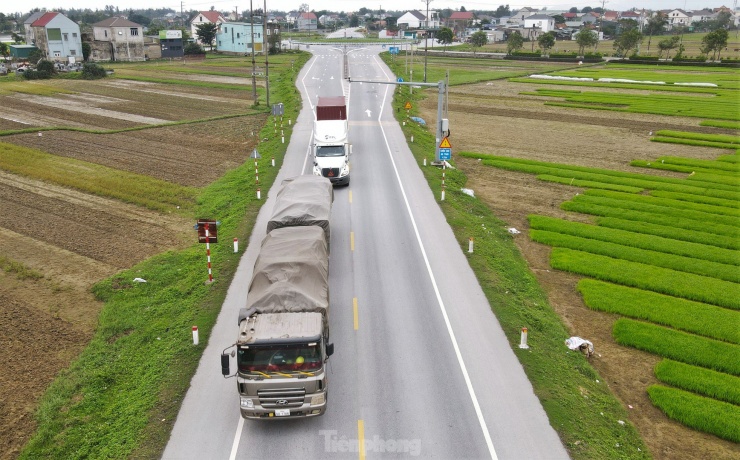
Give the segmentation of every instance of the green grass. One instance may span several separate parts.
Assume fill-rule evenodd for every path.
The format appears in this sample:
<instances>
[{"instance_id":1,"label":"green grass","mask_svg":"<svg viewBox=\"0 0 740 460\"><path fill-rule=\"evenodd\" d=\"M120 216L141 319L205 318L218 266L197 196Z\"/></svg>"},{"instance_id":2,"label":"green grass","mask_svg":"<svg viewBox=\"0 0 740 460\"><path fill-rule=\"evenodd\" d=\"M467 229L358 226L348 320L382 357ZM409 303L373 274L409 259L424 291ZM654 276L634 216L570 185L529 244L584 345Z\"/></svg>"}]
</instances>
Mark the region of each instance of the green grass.
<instances>
[{"instance_id":1,"label":"green grass","mask_svg":"<svg viewBox=\"0 0 740 460\"><path fill-rule=\"evenodd\" d=\"M446 171L447 191L445 201L439 204L463 250L467 252L468 238L475 237L475 253L466 255L494 312L534 388L552 425L558 432L571 457L577 459L649 458L649 453L632 425L620 426L614 420L626 420L628 416L623 407L615 399L601 377L580 353L562 353L564 339L570 335L548 303L547 297L533 276L501 221L497 219L485 204L458 191L466 184L467 178L460 169ZM407 140L413 135L416 139L408 145L420 165L434 145L434 134L415 124L407 124L402 128ZM434 96L433 92L415 91L412 96L405 88L397 91L393 103L394 109L401 109L408 99L417 108L417 101L429 95ZM441 172L434 167L421 168L434 195L439 197ZM520 329L524 326L529 328L529 342L532 352L518 349ZM382 58L393 68L393 64L387 56ZM396 69L402 70L403 63L397 61Z\"/></svg>"},{"instance_id":2,"label":"green grass","mask_svg":"<svg viewBox=\"0 0 740 460\"><path fill-rule=\"evenodd\" d=\"M709 261L736 266L740 265L740 254L736 251L683 241L647 234L575 222L536 215L529 215L530 227L534 230L546 230L563 234L570 235L637 248Z\"/></svg>"},{"instance_id":3,"label":"green grass","mask_svg":"<svg viewBox=\"0 0 740 460\"><path fill-rule=\"evenodd\" d=\"M16 81L4 81L0 86L0 95L6 95L14 93L20 93L37 95L42 96L51 96L59 93L66 94L71 94L75 92L66 90L53 85L45 84L36 81L18 80Z\"/></svg>"},{"instance_id":4,"label":"green grass","mask_svg":"<svg viewBox=\"0 0 740 460\"><path fill-rule=\"evenodd\" d=\"M9 273L13 273L17 279L22 280L28 279L35 280L39 280L44 278L43 274L26 266L22 263L11 259L7 257L0 255L0 270Z\"/></svg>"},{"instance_id":5,"label":"green grass","mask_svg":"<svg viewBox=\"0 0 740 460\"><path fill-rule=\"evenodd\" d=\"M581 279L578 284L578 291L582 294L584 301L589 308L671 327L680 330L740 345L740 328L736 327L740 319L740 313L717 306L687 300L676 297L591 279Z\"/></svg>"},{"instance_id":6,"label":"green grass","mask_svg":"<svg viewBox=\"0 0 740 460\"><path fill-rule=\"evenodd\" d=\"M554 248L551 253L551 266L557 269L595 278L600 280L674 296L740 311L740 285L735 283L635 262L627 261L565 248Z\"/></svg>"},{"instance_id":7,"label":"green grass","mask_svg":"<svg viewBox=\"0 0 740 460\"><path fill-rule=\"evenodd\" d=\"M164 212L188 213L193 210L197 193L196 189L179 185L142 175L115 169L89 162L53 155L37 150L6 143L0 143L0 169L37 180L50 182L100 196L115 198L125 202ZM134 182L137 187L130 187Z\"/></svg>"},{"instance_id":8,"label":"green grass","mask_svg":"<svg viewBox=\"0 0 740 460\"><path fill-rule=\"evenodd\" d=\"M666 359L658 363L655 368L656 377L662 382L681 389L740 406L740 378L730 375Z\"/></svg>"},{"instance_id":9,"label":"green grass","mask_svg":"<svg viewBox=\"0 0 740 460\"><path fill-rule=\"evenodd\" d=\"M740 362L737 358L740 354L740 346L691 334L652 324L620 317L614 324L613 331L615 339L619 344L632 347L681 362L706 368L736 376L740 375Z\"/></svg>"},{"instance_id":10,"label":"green grass","mask_svg":"<svg viewBox=\"0 0 740 460\"><path fill-rule=\"evenodd\" d=\"M692 393L659 385L654 385L648 388L648 393L653 404L660 408L668 417L697 430L705 432L736 443L740 443L740 407L727 403L696 395Z\"/></svg>"},{"instance_id":11,"label":"green grass","mask_svg":"<svg viewBox=\"0 0 740 460\"><path fill-rule=\"evenodd\" d=\"M161 254L96 285L93 291L104 303L94 338L79 357L55 379L42 399L37 415L38 430L20 454L20 459L55 458L160 458L182 402L194 374L239 261L241 254L234 254L230 244L212 244L211 249L215 283L205 284L207 276L203 263L204 247L195 243L186 250ZM190 210L191 217L213 216L220 221L219 234L228 243L234 236L246 242L264 200L257 200L253 175L254 164L251 160L225 174L222 178L201 191ZM299 110L292 82L309 55L290 56L297 60L296 71L276 78L275 97L284 103L286 116L295 118ZM259 146L263 157L260 177L262 187L269 187L280 168L267 166L272 155L281 164L287 144L281 144L279 138L273 138ZM199 325L201 346L192 346L191 325ZM269 122L261 132L261 137L267 137L272 128ZM132 283L134 276L149 280L146 284Z\"/></svg>"}]
</instances>

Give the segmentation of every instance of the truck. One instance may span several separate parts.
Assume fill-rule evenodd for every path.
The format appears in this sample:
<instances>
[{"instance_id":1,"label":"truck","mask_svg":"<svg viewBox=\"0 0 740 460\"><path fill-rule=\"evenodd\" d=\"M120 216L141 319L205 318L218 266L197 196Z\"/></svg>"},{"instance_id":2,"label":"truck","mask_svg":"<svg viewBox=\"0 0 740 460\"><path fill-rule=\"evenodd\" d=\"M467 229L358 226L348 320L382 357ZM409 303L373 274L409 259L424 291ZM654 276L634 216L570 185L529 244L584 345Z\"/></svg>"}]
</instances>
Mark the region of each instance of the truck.
<instances>
[{"instance_id":1,"label":"truck","mask_svg":"<svg viewBox=\"0 0 740 460\"><path fill-rule=\"evenodd\" d=\"M349 185L350 177L350 169L349 156L351 152L351 146L348 139L348 132L347 109L344 96L332 96L330 97L319 97L316 107L312 148L314 161L313 168L313 175L327 177L335 185Z\"/></svg>"},{"instance_id":2,"label":"truck","mask_svg":"<svg viewBox=\"0 0 740 460\"><path fill-rule=\"evenodd\" d=\"M237 365L236 376L241 416L246 419L260 420L297 418L323 415L326 410L328 387L326 364L334 351L334 345L329 342L329 312L330 302L328 276L329 262L328 235L328 213L324 216L324 210L331 205L333 198L332 185L327 178L313 176L303 176L284 181L268 224L268 232L262 243L254 268L245 306L239 310L237 342L221 354L222 374L230 378L230 357L236 356ZM321 202L322 214L318 216L314 214L317 202ZM225 352L233 347L232 353Z\"/></svg>"}]
</instances>

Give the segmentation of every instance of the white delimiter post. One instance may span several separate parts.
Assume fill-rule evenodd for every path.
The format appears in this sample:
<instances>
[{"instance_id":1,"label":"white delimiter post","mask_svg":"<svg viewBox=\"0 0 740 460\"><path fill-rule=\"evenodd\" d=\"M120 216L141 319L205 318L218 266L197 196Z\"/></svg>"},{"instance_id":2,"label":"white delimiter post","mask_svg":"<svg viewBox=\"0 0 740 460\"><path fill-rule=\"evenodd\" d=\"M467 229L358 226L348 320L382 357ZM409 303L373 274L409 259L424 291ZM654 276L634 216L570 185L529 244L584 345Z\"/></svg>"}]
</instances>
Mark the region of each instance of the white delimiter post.
<instances>
[{"instance_id":1,"label":"white delimiter post","mask_svg":"<svg viewBox=\"0 0 740 460\"><path fill-rule=\"evenodd\" d=\"M234 253L238 253L238 240L239 239L235 238L233 240L233 251Z\"/></svg>"},{"instance_id":2,"label":"white delimiter post","mask_svg":"<svg viewBox=\"0 0 740 460\"><path fill-rule=\"evenodd\" d=\"M469 239L469 244L468 253L473 253L474 251L474 239L475 238L471 237Z\"/></svg>"},{"instance_id":3,"label":"white delimiter post","mask_svg":"<svg viewBox=\"0 0 740 460\"><path fill-rule=\"evenodd\" d=\"M528 332L527 328L522 328L521 331L521 338L519 348L524 349L529 349L529 347L527 344Z\"/></svg>"},{"instance_id":4,"label":"white delimiter post","mask_svg":"<svg viewBox=\"0 0 740 460\"><path fill-rule=\"evenodd\" d=\"M193 327L192 325L193 344L196 345L200 344L199 343L199 336L198 327L194 325Z\"/></svg>"}]
</instances>

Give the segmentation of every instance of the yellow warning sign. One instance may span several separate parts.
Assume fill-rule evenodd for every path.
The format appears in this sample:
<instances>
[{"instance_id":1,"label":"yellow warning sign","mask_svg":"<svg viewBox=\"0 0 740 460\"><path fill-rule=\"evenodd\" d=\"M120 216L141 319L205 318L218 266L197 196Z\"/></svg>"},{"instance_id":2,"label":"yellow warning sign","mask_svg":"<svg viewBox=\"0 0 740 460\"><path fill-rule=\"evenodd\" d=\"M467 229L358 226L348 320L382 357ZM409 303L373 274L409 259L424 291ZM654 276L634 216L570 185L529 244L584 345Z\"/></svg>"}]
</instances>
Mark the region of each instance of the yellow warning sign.
<instances>
[{"instance_id":1,"label":"yellow warning sign","mask_svg":"<svg viewBox=\"0 0 740 460\"><path fill-rule=\"evenodd\" d=\"M408 100L405 104L404 108L407 110L409 110L413 107L412 106Z\"/></svg>"},{"instance_id":2,"label":"yellow warning sign","mask_svg":"<svg viewBox=\"0 0 740 460\"><path fill-rule=\"evenodd\" d=\"M448 137L444 137L439 146L441 148L451 148L451 145L448 139Z\"/></svg>"}]
</instances>

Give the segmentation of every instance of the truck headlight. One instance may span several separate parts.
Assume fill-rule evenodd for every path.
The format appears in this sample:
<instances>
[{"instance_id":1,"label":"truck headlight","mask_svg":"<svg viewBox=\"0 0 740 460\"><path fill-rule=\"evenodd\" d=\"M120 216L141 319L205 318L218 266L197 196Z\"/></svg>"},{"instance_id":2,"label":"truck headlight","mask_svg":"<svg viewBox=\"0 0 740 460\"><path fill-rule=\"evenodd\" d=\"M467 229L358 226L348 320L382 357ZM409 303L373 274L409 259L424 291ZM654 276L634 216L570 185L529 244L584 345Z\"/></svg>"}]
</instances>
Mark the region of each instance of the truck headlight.
<instances>
[{"instance_id":1,"label":"truck headlight","mask_svg":"<svg viewBox=\"0 0 740 460\"><path fill-rule=\"evenodd\" d=\"M347 162L345 162L342 167L340 171L340 178L349 174L349 163Z\"/></svg>"},{"instance_id":2,"label":"truck headlight","mask_svg":"<svg viewBox=\"0 0 740 460\"><path fill-rule=\"evenodd\" d=\"M312 405L310 406L315 406L324 404L325 400L325 393L321 393L316 395L312 396L310 404Z\"/></svg>"},{"instance_id":3,"label":"truck headlight","mask_svg":"<svg viewBox=\"0 0 740 460\"><path fill-rule=\"evenodd\" d=\"M252 399L244 398L240 398L240 403L241 407L249 408L250 409L254 408L254 403Z\"/></svg>"},{"instance_id":4,"label":"truck headlight","mask_svg":"<svg viewBox=\"0 0 740 460\"><path fill-rule=\"evenodd\" d=\"M313 170L313 174L318 176L322 176L322 172L321 169L318 165L314 165Z\"/></svg>"}]
</instances>

